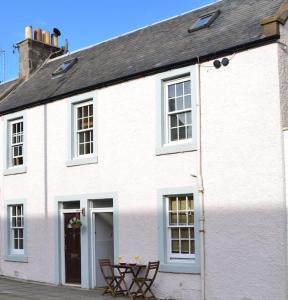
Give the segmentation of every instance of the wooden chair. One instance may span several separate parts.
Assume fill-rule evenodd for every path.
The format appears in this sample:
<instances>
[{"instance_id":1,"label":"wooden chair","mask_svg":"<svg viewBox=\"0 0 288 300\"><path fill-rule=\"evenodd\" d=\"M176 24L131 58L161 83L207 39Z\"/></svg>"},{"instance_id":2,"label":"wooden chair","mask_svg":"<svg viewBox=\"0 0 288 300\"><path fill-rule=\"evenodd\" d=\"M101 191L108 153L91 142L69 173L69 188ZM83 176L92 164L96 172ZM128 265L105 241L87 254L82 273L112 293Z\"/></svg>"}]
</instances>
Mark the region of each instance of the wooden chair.
<instances>
[{"instance_id":1,"label":"wooden chair","mask_svg":"<svg viewBox=\"0 0 288 300\"><path fill-rule=\"evenodd\" d=\"M153 284L159 269L160 262L158 261L154 261L156 262L149 262L144 277L138 277L134 279L134 283L136 284L136 288L135 292L132 292L131 294L134 300L137 297L144 297L144 299L148 299L152 297L153 299L157 299L151 290L151 288ZM148 292L152 296L148 297Z\"/></svg>"},{"instance_id":2,"label":"wooden chair","mask_svg":"<svg viewBox=\"0 0 288 300\"><path fill-rule=\"evenodd\" d=\"M119 276L115 275L113 267L112 267L110 259L99 259L99 263L100 269L106 284L106 286L102 294L103 296L107 293L111 293L114 298L117 294L124 294L124 292L121 286L122 279L121 275Z\"/></svg>"}]
</instances>

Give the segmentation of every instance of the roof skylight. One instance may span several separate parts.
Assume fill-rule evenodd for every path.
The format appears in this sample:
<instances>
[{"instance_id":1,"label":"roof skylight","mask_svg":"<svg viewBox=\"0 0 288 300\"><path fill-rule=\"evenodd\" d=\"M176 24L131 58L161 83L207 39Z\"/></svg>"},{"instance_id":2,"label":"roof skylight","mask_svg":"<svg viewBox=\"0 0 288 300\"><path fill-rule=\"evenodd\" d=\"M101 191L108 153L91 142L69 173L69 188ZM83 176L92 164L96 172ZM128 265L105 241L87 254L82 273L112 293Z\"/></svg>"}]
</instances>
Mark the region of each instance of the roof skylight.
<instances>
[{"instance_id":1,"label":"roof skylight","mask_svg":"<svg viewBox=\"0 0 288 300\"><path fill-rule=\"evenodd\" d=\"M220 13L220 11L218 10L201 16L198 19L188 30L190 32L192 32L201 29L205 27L209 27L219 15Z\"/></svg>"},{"instance_id":2,"label":"roof skylight","mask_svg":"<svg viewBox=\"0 0 288 300\"><path fill-rule=\"evenodd\" d=\"M58 76L63 74L67 72L78 60L77 56L76 58L75 58L65 61L52 73L52 77Z\"/></svg>"}]
</instances>

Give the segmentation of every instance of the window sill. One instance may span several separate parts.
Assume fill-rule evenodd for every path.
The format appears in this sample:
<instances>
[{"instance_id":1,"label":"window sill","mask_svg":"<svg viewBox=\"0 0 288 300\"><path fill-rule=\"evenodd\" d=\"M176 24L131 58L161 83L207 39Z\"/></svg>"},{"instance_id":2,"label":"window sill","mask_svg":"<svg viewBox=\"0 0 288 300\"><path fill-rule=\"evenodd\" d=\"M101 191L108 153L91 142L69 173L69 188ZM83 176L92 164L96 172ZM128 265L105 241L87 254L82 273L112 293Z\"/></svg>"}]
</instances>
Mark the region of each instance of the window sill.
<instances>
[{"instance_id":1,"label":"window sill","mask_svg":"<svg viewBox=\"0 0 288 300\"><path fill-rule=\"evenodd\" d=\"M196 274L200 274L200 267L199 265L183 263L168 263L162 264L161 262L159 270L160 272L175 273L181 273Z\"/></svg>"},{"instance_id":2,"label":"window sill","mask_svg":"<svg viewBox=\"0 0 288 300\"><path fill-rule=\"evenodd\" d=\"M22 174L27 172L27 167L25 166L20 166L18 167L14 167L6 169L3 170L3 174L4 176L11 175Z\"/></svg>"},{"instance_id":3,"label":"window sill","mask_svg":"<svg viewBox=\"0 0 288 300\"><path fill-rule=\"evenodd\" d=\"M160 147L156 148L156 155L165 155L170 154L187 152L196 151L197 149L195 144L193 143L185 143L187 144L167 145L163 145Z\"/></svg>"},{"instance_id":4,"label":"window sill","mask_svg":"<svg viewBox=\"0 0 288 300\"><path fill-rule=\"evenodd\" d=\"M94 164L98 163L98 157L96 156L91 156L93 157L85 158L77 158L70 160L67 161L66 164L67 167L70 167L82 165Z\"/></svg>"},{"instance_id":5,"label":"window sill","mask_svg":"<svg viewBox=\"0 0 288 300\"><path fill-rule=\"evenodd\" d=\"M15 262L29 263L28 262L28 257L24 255L9 255L4 257L4 261Z\"/></svg>"}]
</instances>

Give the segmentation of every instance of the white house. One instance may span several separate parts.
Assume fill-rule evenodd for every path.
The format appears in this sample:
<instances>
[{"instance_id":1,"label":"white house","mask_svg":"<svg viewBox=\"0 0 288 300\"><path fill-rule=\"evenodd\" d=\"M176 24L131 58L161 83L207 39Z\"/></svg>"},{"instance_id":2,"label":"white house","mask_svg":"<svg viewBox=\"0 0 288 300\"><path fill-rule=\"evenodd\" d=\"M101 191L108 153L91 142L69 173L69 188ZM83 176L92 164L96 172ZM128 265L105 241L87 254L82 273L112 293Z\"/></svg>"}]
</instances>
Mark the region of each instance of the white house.
<instances>
[{"instance_id":1,"label":"white house","mask_svg":"<svg viewBox=\"0 0 288 300\"><path fill-rule=\"evenodd\" d=\"M160 269L153 289L160 299L223 300L285 300L288 296L287 273L287 230L286 179L288 136L288 47L288 0L223 0L215 3L76 52L68 53L57 47L55 34L52 46L46 36L42 42L38 30L34 40L27 28L25 41L18 43L20 67L19 79L0 85L0 161L1 232L0 273L5 276L56 284L79 285L84 288L93 288L103 285L97 262L100 257L110 257L116 261L133 261L136 257L141 262L160 260ZM70 230L74 217L82 221L81 230Z\"/></svg>"}]
</instances>

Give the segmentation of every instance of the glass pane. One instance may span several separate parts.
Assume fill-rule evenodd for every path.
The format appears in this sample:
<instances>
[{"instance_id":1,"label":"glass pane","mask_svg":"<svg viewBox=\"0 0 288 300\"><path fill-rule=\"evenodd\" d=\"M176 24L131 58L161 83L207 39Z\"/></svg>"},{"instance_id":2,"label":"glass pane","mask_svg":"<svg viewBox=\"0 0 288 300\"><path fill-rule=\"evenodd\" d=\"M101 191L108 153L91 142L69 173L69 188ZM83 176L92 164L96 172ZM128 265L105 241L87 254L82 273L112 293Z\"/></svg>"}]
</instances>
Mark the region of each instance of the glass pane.
<instances>
[{"instance_id":1,"label":"glass pane","mask_svg":"<svg viewBox=\"0 0 288 300\"><path fill-rule=\"evenodd\" d=\"M19 249L24 249L23 244L23 239L20 239L19 242Z\"/></svg>"},{"instance_id":2,"label":"glass pane","mask_svg":"<svg viewBox=\"0 0 288 300\"><path fill-rule=\"evenodd\" d=\"M192 228L194 227L190 228L190 238L193 239L194 239L195 235L194 232L194 228Z\"/></svg>"},{"instance_id":3,"label":"glass pane","mask_svg":"<svg viewBox=\"0 0 288 300\"><path fill-rule=\"evenodd\" d=\"M177 228L173 228L172 227L171 232L172 239L179 239L179 229Z\"/></svg>"},{"instance_id":4,"label":"glass pane","mask_svg":"<svg viewBox=\"0 0 288 300\"><path fill-rule=\"evenodd\" d=\"M184 225L188 224L187 223L187 214L185 213L179 213L179 224Z\"/></svg>"},{"instance_id":5,"label":"glass pane","mask_svg":"<svg viewBox=\"0 0 288 300\"><path fill-rule=\"evenodd\" d=\"M13 155L14 157L18 156L18 148L16 145L13 149Z\"/></svg>"},{"instance_id":6,"label":"glass pane","mask_svg":"<svg viewBox=\"0 0 288 300\"><path fill-rule=\"evenodd\" d=\"M195 254L195 242L196 241L192 240L190 242L190 252L191 254Z\"/></svg>"},{"instance_id":7,"label":"glass pane","mask_svg":"<svg viewBox=\"0 0 288 300\"><path fill-rule=\"evenodd\" d=\"M184 99L185 104L185 108L191 108L191 96L189 95L190 96L185 96Z\"/></svg>"},{"instance_id":8,"label":"glass pane","mask_svg":"<svg viewBox=\"0 0 288 300\"><path fill-rule=\"evenodd\" d=\"M171 130L171 141L177 141L178 139L178 129L176 128L172 129Z\"/></svg>"},{"instance_id":9,"label":"glass pane","mask_svg":"<svg viewBox=\"0 0 288 300\"><path fill-rule=\"evenodd\" d=\"M189 225L193 225L194 223L194 212L189 212L188 215L188 223Z\"/></svg>"},{"instance_id":10,"label":"glass pane","mask_svg":"<svg viewBox=\"0 0 288 300\"><path fill-rule=\"evenodd\" d=\"M185 125L185 113L182 113L177 115L178 117L178 126L182 126Z\"/></svg>"},{"instance_id":11,"label":"glass pane","mask_svg":"<svg viewBox=\"0 0 288 300\"><path fill-rule=\"evenodd\" d=\"M90 131L86 131L85 134L85 142L89 142L91 139L91 132Z\"/></svg>"},{"instance_id":12,"label":"glass pane","mask_svg":"<svg viewBox=\"0 0 288 300\"><path fill-rule=\"evenodd\" d=\"M87 105L83 107L83 117L87 117L88 115L88 106Z\"/></svg>"},{"instance_id":13,"label":"glass pane","mask_svg":"<svg viewBox=\"0 0 288 300\"><path fill-rule=\"evenodd\" d=\"M177 225L177 213L169 213L169 224L172 225Z\"/></svg>"},{"instance_id":14,"label":"glass pane","mask_svg":"<svg viewBox=\"0 0 288 300\"><path fill-rule=\"evenodd\" d=\"M175 240L170 241L172 242L172 247L171 245L172 251L172 253L179 253L179 241Z\"/></svg>"},{"instance_id":15,"label":"glass pane","mask_svg":"<svg viewBox=\"0 0 288 300\"><path fill-rule=\"evenodd\" d=\"M179 130L179 138L180 140L185 139L186 139L186 127L180 127Z\"/></svg>"},{"instance_id":16,"label":"glass pane","mask_svg":"<svg viewBox=\"0 0 288 300\"><path fill-rule=\"evenodd\" d=\"M192 116L191 112L187 112L186 115L186 124L192 124Z\"/></svg>"},{"instance_id":17,"label":"glass pane","mask_svg":"<svg viewBox=\"0 0 288 300\"><path fill-rule=\"evenodd\" d=\"M12 216L16 216L16 206L12 206Z\"/></svg>"},{"instance_id":18,"label":"glass pane","mask_svg":"<svg viewBox=\"0 0 288 300\"><path fill-rule=\"evenodd\" d=\"M182 196L178 198L179 202L179 210L186 210L186 197L184 196Z\"/></svg>"},{"instance_id":19,"label":"glass pane","mask_svg":"<svg viewBox=\"0 0 288 300\"><path fill-rule=\"evenodd\" d=\"M84 153L84 144L80 144L79 147L79 155L83 155Z\"/></svg>"},{"instance_id":20,"label":"glass pane","mask_svg":"<svg viewBox=\"0 0 288 300\"><path fill-rule=\"evenodd\" d=\"M169 102L169 112L174 111L175 111L175 99L170 99Z\"/></svg>"},{"instance_id":21,"label":"glass pane","mask_svg":"<svg viewBox=\"0 0 288 300\"><path fill-rule=\"evenodd\" d=\"M185 253L188 254L189 252L189 241L187 240L182 240L181 243L181 253Z\"/></svg>"},{"instance_id":22,"label":"glass pane","mask_svg":"<svg viewBox=\"0 0 288 300\"><path fill-rule=\"evenodd\" d=\"M175 97L175 85L173 84L174 85L169 85L168 88L168 98L172 98Z\"/></svg>"},{"instance_id":23,"label":"glass pane","mask_svg":"<svg viewBox=\"0 0 288 300\"><path fill-rule=\"evenodd\" d=\"M19 155L22 156L22 146L19 146Z\"/></svg>"},{"instance_id":24,"label":"glass pane","mask_svg":"<svg viewBox=\"0 0 288 300\"><path fill-rule=\"evenodd\" d=\"M171 127L177 127L177 115L173 114L175 115L171 115L170 118L170 123Z\"/></svg>"},{"instance_id":25,"label":"glass pane","mask_svg":"<svg viewBox=\"0 0 288 300\"><path fill-rule=\"evenodd\" d=\"M187 126L186 128L187 134L187 138L192 138L192 126Z\"/></svg>"},{"instance_id":26,"label":"glass pane","mask_svg":"<svg viewBox=\"0 0 288 300\"><path fill-rule=\"evenodd\" d=\"M177 83L176 86L176 96L182 96L183 94L183 83Z\"/></svg>"},{"instance_id":27,"label":"glass pane","mask_svg":"<svg viewBox=\"0 0 288 300\"><path fill-rule=\"evenodd\" d=\"M88 117L83 119L83 122L82 125L83 123L82 127L83 125L82 129L87 129L89 126L89 118Z\"/></svg>"},{"instance_id":28,"label":"glass pane","mask_svg":"<svg viewBox=\"0 0 288 300\"><path fill-rule=\"evenodd\" d=\"M85 154L90 154L91 153L90 144L91 143L86 143L85 146Z\"/></svg>"},{"instance_id":29,"label":"glass pane","mask_svg":"<svg viewBox=\"0 0 288 300\"><path fill-rule=\"evenodd\" d=\"M88 127L91 128L93 127L93 117L89 117L89 122Z\"/></svg>"},{"instance_id":30,"label":"glass pane","mask_svg":"<svg viewBox=\"0 0 288 300\"><path fill-rule=\"evenodd\" d=\"M80 108L77 108L77 118L81 118L82 116L82 107L78 107Z\"/></svg>"},{"instance_id":31,"label":"glass pane","mask_svg":"<svg viewBox=\"0 0 288 300\"><path fill-rule=\"evenodd\" d=\"M173 211L177 211L177 201L176 197L170 197L169 200L169 210Z\"/></svg>"},{"instance_id":32,"label":"glass pane","mask_svg":"<svg viewBox=\"0 0 288 300\"><path fill-rule=\"evenodd\" d=\"M184 239L189 239L189 229L187 228L181 228L181 238Z\"/></svg>"},{"instance_id":33,"label":"glass pane","mask_svg":"<svg viewBox=\"0 0 288 300\"><path fill-rule=\"evenodd\" d=\"M76 122L78 123L77 126L78 130L81 130L82 128L82 119L80 119Z\"/></svg>"},{"instance_id":34,"label":"glass pane","mask_svg":"<svg viewBox=\"0 0 288 300\"><path fill-rule=\"evenodd\" d=\"M17 220L16 224L17 222L17 227L21 227L22 225L21 218L19 217L18 216Z\"/></svg>"},{"instance_id":35,"label":"glass pane","mask_svg":"<svg viewBox=\"0 0 288 300\"><path fill-rule=\"evenodd\" d=\"M23 229L19 229L19 238L22 238L23 240Z\"/></svg>"},{"instance_id":36,"label":"glass pane","mask_svg":"<svg viewBox=\"0 0 288 300\"><path fill-rule=\"evenodd\" d=\"M16 229L14 229L14 239L17 239L18 237L18 230Z\"/></svg>"},{"instance_id":37,"label":"glass pane","mask_svg":"<svg viewBox=\"0 0 288 300\"><path fill-rule=\"evenodd\" d=\"M18 249L18 239L14 239L14 249Z\"/></svg>"},{"instance_id":38,"label":"glass pane","mask_svg":"<svg viewBox=\"0 0 288 300\"><path fill-rule=\"evenodd\" d=\"M180 98L176 98L176 104L177 110L183 110L184 107L183 102L183 97L178 97Z\"/></svg>"},{"instance_id":39,"label":"glass pane","mask_svg":"<svg viewBox=\"0 0 288 300\"><path fill-rule=\"evenodd\" d=\"M193 210L194 208L194 202L192 194L191 196L188 196L188 208L189 210Z\"/></svg>"},{"instance_id":40,"label":"glass pane","mask_svg":"<svg viewBox=\"0 0 288 300\"><path fill-rule=\"evenodd\" d=\"M16 217L12 217L12 227L16 227Z\"/></svg>"},{"instance_id":41,"label":"glass pane","mask_svg":"<svg viewBox=\"0 0 288 300\"><path fill-rule=\"evenodd\" d=\"M89 116L93 116L93 106L91 103L89 106Z\"/></svg>"},{"instance_id":42,"label":"glass pane","mask_svg":"<svg viewBox=\"0 0 288 300\"><path fill-rule=\"evenodd\" d=\"M189 81L185 81L184 84L184 94L190 94L191 92L191 84L190 79Z\"/></svg>"},{"instance_id":43,"label":"glass pane","mask_svg":"<svg viewBox=\"0 0 288 300\"><path fill-rule=\"evenodd\" d=\"M80 132L82 133L79 133L79 143L84 143L84 132Z\"/></svg>"}]
</instances>

